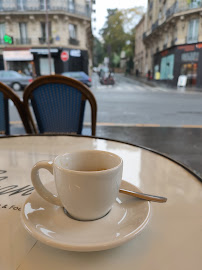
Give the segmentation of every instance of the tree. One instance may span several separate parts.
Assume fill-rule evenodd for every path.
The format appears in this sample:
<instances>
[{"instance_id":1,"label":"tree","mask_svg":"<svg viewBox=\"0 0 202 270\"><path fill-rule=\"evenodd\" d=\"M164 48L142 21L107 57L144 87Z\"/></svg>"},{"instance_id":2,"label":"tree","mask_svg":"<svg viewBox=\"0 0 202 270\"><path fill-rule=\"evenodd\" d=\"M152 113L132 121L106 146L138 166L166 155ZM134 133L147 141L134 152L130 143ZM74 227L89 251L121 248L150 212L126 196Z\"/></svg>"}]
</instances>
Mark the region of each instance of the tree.
<instances>
[{"instance_id":1,"label":"tree","mask_svg":"<svg viewBox=\"0 0 202 270\"><path fill-rule=\"evenodd\" d=\"M93 64L94 66L98 66L99 64L103 62L104 58L104 52L103 45L98 38L94 37L93 46Z\"/></svg>"},{"instance_id":2,"label":"tree","mask_svg":"<svg viewBox=\"0 0 202 270\"><path fill-rule=\"evenodd\" d=\"M110 62L112 66L116 62L117 64L117 59L116 54L120 57L121 51L125 50L127 58L133 58L134 53L135 41L135 26L143 13L143 7L134 7L136 8L124 9L107 9L108 14L106 18L106 22L104 26L100 31L103 41L104 51L105 55L110 58Z\"/></svg>"},{"instance_id":3,"label":"tree","mask_svg":"<svg viewBox=\"0 0 202 270\"><path fill-rule=\"evenodd\" d=\"M117 9L108 9L107 11L108 13L107 20L104 27L102 28L100 32L102 36L104 43L104 45L105 53L109 53L113 52L118 54L119 56L121 51L125 44L126 38L126 34L124 31L123 24L123 20L121 11Z\"/></svg>"}]
</instances>

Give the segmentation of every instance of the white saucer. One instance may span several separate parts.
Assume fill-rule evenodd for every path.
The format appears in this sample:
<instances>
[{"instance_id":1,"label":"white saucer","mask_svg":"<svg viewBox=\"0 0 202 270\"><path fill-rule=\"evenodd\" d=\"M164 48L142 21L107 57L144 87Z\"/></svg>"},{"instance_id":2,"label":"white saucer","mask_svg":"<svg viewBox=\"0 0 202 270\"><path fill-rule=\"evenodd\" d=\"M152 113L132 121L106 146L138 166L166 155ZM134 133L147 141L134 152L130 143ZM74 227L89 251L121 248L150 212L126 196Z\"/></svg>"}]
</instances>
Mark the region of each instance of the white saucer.
<instances>
[{"instance_id":1,"label":"white saucer","mask_svg":"<svg viewBox=\"0 0 202 270\"><path fill-rule=\"evenodd\" d=\"M34 191L27 199L22 209L21 219L26 230L36 239L48 245L61 249L72 251L96 251L109 249L120 245L128 241L133 238L144 228L148 221L150 213L150 203L146 201L137 199L126 195L120 194L110 212L104 217L95 221L78 221L71 218L64 214L63 208L50 204L43 199ZM124 181L122 181L121 187L123 188L141 192L138 188ZM54 181L45 186L51 191L56 193Z\"/></svg>"}]
</instances>

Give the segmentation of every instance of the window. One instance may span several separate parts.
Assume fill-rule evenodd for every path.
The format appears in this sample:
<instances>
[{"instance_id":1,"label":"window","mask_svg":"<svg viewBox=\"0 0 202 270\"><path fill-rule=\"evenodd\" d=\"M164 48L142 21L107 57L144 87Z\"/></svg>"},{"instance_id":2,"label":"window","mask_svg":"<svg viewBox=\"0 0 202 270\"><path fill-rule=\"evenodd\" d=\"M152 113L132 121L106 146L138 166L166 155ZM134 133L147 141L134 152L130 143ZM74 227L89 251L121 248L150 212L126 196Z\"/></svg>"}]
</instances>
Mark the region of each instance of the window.
<instances>
[{"instance_id":1,"label":"window","mask_svg":"<svg viewBox=\"0 0 202 270\"><path fill-rule=\"evenodd\" d=\"M73 0L68 0L68 8L70 12L74 12L75 10L75 1Z\"/></svg>"},{"instance_id":2,"label":"window","mask_svg":"<svg viewBox=\"0 0 202 270\"><path fill-rule=\"evenodd\" d=\"M4 43L5 27L5 23L0 23L0 42L1 44Z\"/></svg>"},{"instance_id":3,"label":"window","mask_svg":"<svg viewBox=\"0 0 202 270\"><path fill-rule=\"evenodd\" d=\"M69 24L69 35L71 39L77 39L77 29L76 25L72 24Z\"/></svg>"},{"instance_id":4,"label":"window","mask_svg":"<svg viewBox=\"0 0 202 270\"><path fill-rule=\"evenodd\" d=\"M201 7L201 3L202 1L200 0L190 0L186 2L189 4L189 8L196 8Z\"/></svg>"},{"instance_id":5,"label":"window","mask_svg":"<svg viewBox=\"0 0 202 270\"><path fill-rule=\"evenodd\" d=\"M41 10L45 10L46 6L45 8L45 0L40 0L40 8ZM47 9L50 9L50 0L47 0Z\"/></svg>"},{"instance_id":6,"label":"window","mask_svg":"<svg viewBox=\"0 0 202 270\"><path fill-rule=\"evenodd\" d=\"M198 37L199 23L199 19L194 19L190 21L189 20L188 32L187 39L187 43L191 43L196 42L198 41Z\"/></svg>"},{"instance_id":7,"label":"window","mask_svg":"<svg viewBox=\"0 0 202 270\"><path fill-rule=\"evenodd\" d=\"M44 44L46 41L46 24L45 22L41 22L41 38L39 38L41 44ZM51 28L51 23L50 21L48 25L49 36L50 42L51 40L51 35L52 37Z\"/></svg>"},{"instance_id":8,"label":"window","mask_svg":"<svg viewBox=\"0 0 202 270\"><path fill-rule=\"evenodd\" d=\"M20 34L20 38L21 44L27 44L27 38L28 40L27 33L27 23L22 22L24 23L19 23Z\"/></svg>"},{"instance_id":9,"label":"window","mask_svg":"<svg viewBox=\"0 0 202 270\"><path fill-rule=\"evenodd\" d=\"M166 56L161 59L160 72L160 79L163 80L172 80L174 76L173 71L174 73L174 54L173 54Z\"/></svg>"},{"instance_id":10,"label":"window","mask_svg":"<svg viewBox=\"0 0 202 270\"><path fill-rule=\"evenodd\" d=\"M18 10L24 10L24 8L25 2L22 0L17 0L17 4Z\"/></svg>"},{"instance_id":11,"label":"window","mask_svg":"<svg viewBox=\"0 0 202 270\"><path fill-rule=\"evenodd\" d=\"M90 16L91 7L90 6L90 2L88 1L86 1L86 15L89 16ZM94 19L95 19L95 18L94 17Z\"/></svg>"},{"instance_id":12,"label":"window","mask_svg":"<svg viewBox=\"0 0 202 270\"><path fill-rule=\"evenodd\" d=\"M50 72L49 67L49 59L47 58L40 58L40 75L47 75L51 74L48 72ZM53 57L52 59L51 57L51 68L52 74L55 74L54 61Z\"/></svg>"}]
</instances>

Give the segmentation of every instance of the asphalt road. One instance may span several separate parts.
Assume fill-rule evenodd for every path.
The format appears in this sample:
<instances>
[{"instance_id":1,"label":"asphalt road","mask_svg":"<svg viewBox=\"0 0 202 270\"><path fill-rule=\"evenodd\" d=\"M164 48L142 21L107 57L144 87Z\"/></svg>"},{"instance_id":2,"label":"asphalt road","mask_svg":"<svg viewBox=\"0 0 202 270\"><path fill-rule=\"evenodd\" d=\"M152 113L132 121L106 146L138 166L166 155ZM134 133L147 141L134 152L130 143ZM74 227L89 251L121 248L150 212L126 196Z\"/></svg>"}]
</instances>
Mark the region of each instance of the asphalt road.
<instances>
[{"instance_id":1,"label":"asphalt road","mask_svg":"<svg viewBox=\"0 0 202 270\"><path fill-rule=\"evenodd\" d=\"M98 124L132 125L161 126L183 126L202 125L202 92L187 92L183 90L176 90L159 87L152 87L141 83L132 79L127 78L121 75L116 75L116 84L113 86L104 86L100 84L96 75L93 75L93 85L92 90L97 100L98 106ZM84 121L88 122L89 116L88 114Z\"/></svg>"},{"instance_id":2,"label":"asphalt road","mask_svg":"<svg viewBox=\"0 0 202 270\"><path fill-rule=\"evenodd\" d=\"M198 92L190 92L167 89L159 87L152 87L141 83L132 79L124 77L123 75L115 75L116 81L115 86L104 86L99 83L97 74L93 74L92 79L92 85L91 89L96 98L98 106L98 117L97 121L98 125L116 125L125 126L129 125L142 126L167 126L171 127L182 126L202 126L202 93ZM10 120L14 123L18 122L19 118L12 103L10 103L11 107L11 115ZM90 123L90 110L89 105L86 106L85 123ZM22 92L17 92L20 97L22 97Z\"/></svg>"}]
</instances>

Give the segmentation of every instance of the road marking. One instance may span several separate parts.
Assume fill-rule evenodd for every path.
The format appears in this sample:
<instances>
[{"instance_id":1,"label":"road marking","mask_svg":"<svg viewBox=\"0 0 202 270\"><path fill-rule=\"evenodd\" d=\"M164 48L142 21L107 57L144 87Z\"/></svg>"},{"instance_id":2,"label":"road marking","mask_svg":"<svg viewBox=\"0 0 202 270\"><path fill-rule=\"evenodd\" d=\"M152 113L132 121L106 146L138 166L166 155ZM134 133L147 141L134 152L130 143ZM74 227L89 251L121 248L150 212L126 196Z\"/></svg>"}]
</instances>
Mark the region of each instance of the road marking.
<instances>
[{"instance_id":1,"label":"road marking","mask_svg":"<svg viewBox=\"0 0 202 270\"><path fill-rule=\"evenodd\" d=\"M22 124L22 121L10 121L10 124L15 125Z\"/></svg>"},{"instance_id":2,"label":"road marking","mask_svg":"<svg viewBox=\"0 0 202 270\"><path fill-rule=\"evenodd\" d=\"M180 125L166 126L162 126L159 124L144 124L136 123L138 124L122 123L115 123L103 122L99 122L98 121L97 126L106 126L123 127L155 127L172 128L202 128L202 125ZM13 125L17 125L21 124L22 126L22 121L10 121L10 124ZM83 124L85 125L83 126L91 126L91 123L87 122Z\"/></svg>"},{"instance_id":3,"label":"road marking","mask_svg":"<svg viewBox=\"0 0 202 270\"><path fill-rule=\"evenodd\" d=\"M183 125L180 127L187 128L202 128L202 125Z\"/></svg>"},{"instance_id":4,"label":"road marking","mask_svg":"<svg viewBox=\"0 0 202 270\"><path fill-rule=\"evenodd\" d=\"M158 124L138 124L122 123L113 123L103 122L99 122L98 121L97 126L108 126L123 127L142 127L140 126L145 127L160 127L160 125ZM90 123L84 123L85 126L89 126L92 124Z\"/></svg>"}]
</instances>

